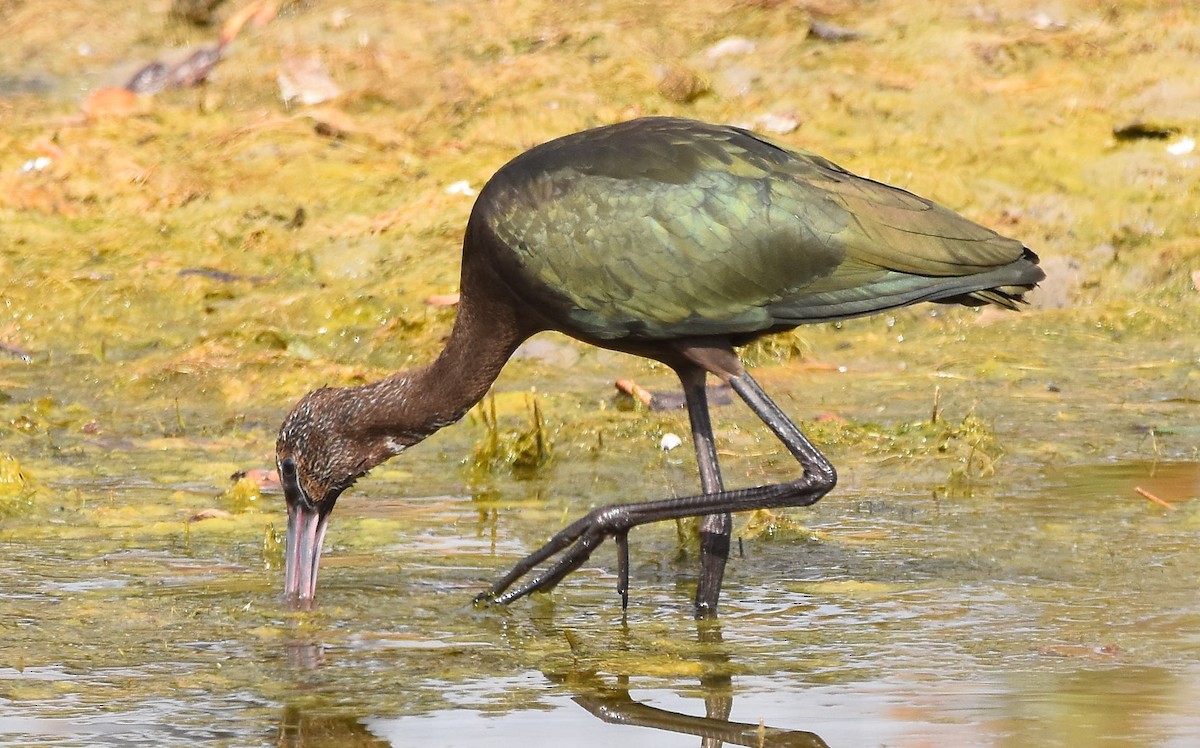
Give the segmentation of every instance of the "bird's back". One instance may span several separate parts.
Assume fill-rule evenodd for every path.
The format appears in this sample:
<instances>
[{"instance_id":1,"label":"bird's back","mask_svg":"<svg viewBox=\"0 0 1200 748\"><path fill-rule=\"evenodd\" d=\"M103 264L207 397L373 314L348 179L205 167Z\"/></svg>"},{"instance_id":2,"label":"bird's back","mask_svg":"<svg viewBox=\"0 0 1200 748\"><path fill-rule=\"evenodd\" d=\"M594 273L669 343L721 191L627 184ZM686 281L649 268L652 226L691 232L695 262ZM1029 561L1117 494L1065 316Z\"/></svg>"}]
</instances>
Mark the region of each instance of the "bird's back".
<instances>
[{"instance_id":1,"label":"bird's back","mask_svg":"<svg viewBox=\"0 0 1200 748\"><path fill-rule=\"evenodd\" d=\"M785 150L741 129L670 118L647 118L573 134L531 149L504 166L482 190L472 217L465 251L491 253L491 257L463 259L497 263L514 292L536 298L554 327L594 340L647 340L702 335L744 336L810 322L868 314L923 300L1007 304L1044 277L1034 254L1020 244L908 192L856 176L818 156Z\"/></svg>"}]
</instances>

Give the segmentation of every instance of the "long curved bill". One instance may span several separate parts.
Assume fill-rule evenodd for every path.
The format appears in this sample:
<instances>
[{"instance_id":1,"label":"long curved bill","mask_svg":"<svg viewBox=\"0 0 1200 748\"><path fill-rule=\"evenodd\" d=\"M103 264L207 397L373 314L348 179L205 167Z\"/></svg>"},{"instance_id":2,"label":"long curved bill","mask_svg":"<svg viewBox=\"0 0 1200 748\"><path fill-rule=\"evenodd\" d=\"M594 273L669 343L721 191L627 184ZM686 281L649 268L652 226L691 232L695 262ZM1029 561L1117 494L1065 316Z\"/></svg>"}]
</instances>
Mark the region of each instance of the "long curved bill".
<instances>
[{"instance_id":1,"label":"long curved bill","mask_svg":"<svg viewBox=\"0 0 1200 748\"><path fill-rule=\"evenodd\" d=\"M321 513L316 507L306 506L298 502L288 502L288 522L285 549L285 598L303 607L309 607L315 595L317 576L325 534L328 525L329 513Z\"/></svg>"}]
</instances>

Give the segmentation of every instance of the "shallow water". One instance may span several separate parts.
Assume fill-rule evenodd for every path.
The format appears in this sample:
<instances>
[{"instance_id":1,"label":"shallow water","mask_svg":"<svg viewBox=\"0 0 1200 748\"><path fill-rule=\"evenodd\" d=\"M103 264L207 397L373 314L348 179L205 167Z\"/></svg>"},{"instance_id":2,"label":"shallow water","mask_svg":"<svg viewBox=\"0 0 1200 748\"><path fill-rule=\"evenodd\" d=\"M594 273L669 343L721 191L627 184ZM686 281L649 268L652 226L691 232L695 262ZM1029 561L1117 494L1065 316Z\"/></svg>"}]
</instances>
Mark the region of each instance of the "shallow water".
<instances>
[{"instance_id":1,"label":"shallow water","mask_svg":"<svg viewBox=\"0 0 1200 748\"><path fill-rule=\"evenodd\" d=\"M686 427L684 415L615 409L607 394L607 355L583 351L583 365L565 373L518 361L497 388L520 393L523 379L536 377L558 449L549 468L518 478L503 469L482 473L462 465L482 427L470 419L378 471L344 498L335 512L316 610L292 613L278 600L280 503L276 494L223 518L185 522L197 509L229 502L193 480L196 459L237 462L247 441L269 440L269 424L252 417L231 434L121 441L57 432L58 470L43 481L30 506L0 524L0 592L5 651L0 673L0 744L94 745L249 744L320 745L502 745L568 739L581 745L696 745L700 735L746 745L1188 745L1200 731L1194 704L1200 693L1200 605L1194 592L1200 463L1196 458L1193 350L1157 343L1157 365L1132 379L1103 344L1071 343L1091 373L1051 368L1063 341L1036 336L1036 314L1013 326L974 327L965 341L960 324L914 317L893 322L909 339L885 357L860 353L882 321L811 331L813 343L846 373L760 367L760 379L803 419L837 407L851 425L808 424L826 440L843 477L837 491L813 508L776 515L773 532L756 536L741 518L719 623L699 625L688 616L695 557L671 525L638 529L632 536L633 591L626 616L615 594L614 558L606 547L555 591L499 610L471 607L473 593L569 518L598 503L688 491L694 482L686 449L659 453L659 434ZM735 403L715 410L729 483L780 479L793 468ZM972 408L1005 453L986 476L976 469L966 484L949 479L966 458L944 429ZM1024 372L955 378L953 365L929 366L1005 346L1013 337L1026 339ZM38 399L35 364L6 367L10 413ZM1098 405L1110 375L1124 382L1121 403ZM928 426L933 386L939 388L940 428ZM1178 505L1172 512L1138 496L1137 487ZM671 389L665 374L651 373L646 383ZM606 448L594 450L595 430L607 430Z\"/></svg>"},{"instance_id":2,"label":"shallow water","mask_svg":"<svg viewBox=\"0 0 1200 748\"><path fill-rule=\"evenodd\" d=\"M134 111L81 115L89 93L214 41L217 28L195 28L98 0L1 3L0 88L0 745L606 745L993 746L1192 746L1200 743L1200 559L1200 310L1195 3L1010 0L1003 3L555 2L516 0L405 2L288 3L266 26L248 25L205 85L140 98ZM611 544L552 592L500 609L475 609L472 597L565 523L597 504L692 493L698 483L688 445L663 453L663 435L688 433L682 412L649 412L613 395L617 376L666 393L678 387L661 368L542 336L508 367L495 388L495 432L478 412L375 471L338 502L314 611L292 612L280 601L282 497L229 481L234 472L271 466L275 430L291 402L313 386L357 383L433 356L454 315L426 299L456 290L461 230L475 189L509 157L550 136L647 113L775 128L772 137L930 197L1034 247L1049 277L1022 315L930 308L804 330L751 351L756 377L839 467L839 488L812 509L738 518L719 624L691 620L696 550L672 523L633 532L631 607L621 614ZM793 478L796 465L737 402L713 410L726 483L736 486ZM344 94L316 107L280 103L278 72L287 61L316 60ZM536 397L553 457L520 464ZM845 44L810 37L812 14L865 35ZM1117 140L1113 130L1130 124L1167 137Z\"/></svg>"}]
</instances>

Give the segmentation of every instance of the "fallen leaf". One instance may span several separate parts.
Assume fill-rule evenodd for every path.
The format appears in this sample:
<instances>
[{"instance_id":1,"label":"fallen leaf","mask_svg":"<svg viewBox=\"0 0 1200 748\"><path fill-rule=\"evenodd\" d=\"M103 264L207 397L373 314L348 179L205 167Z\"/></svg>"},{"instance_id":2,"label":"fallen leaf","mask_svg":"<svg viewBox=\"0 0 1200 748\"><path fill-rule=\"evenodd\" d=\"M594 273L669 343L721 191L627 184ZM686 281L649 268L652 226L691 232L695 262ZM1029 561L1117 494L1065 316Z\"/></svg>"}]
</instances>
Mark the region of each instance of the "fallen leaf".
<instances>
[{"instance_id":1,"label":"fallen leaf","mask_svg":"<svg viewBox=\"0 0 1200 748\"><path fill-rule=\"evenodd\" d=\"M743 37L730 36L723 39L707 48L704 53L707 58L714 59L734 55L743 55L753 53L756 49L756 43Z\"/></svg>"},{"instance_id":2,"label":"fallen leaf","mask_svg":"<svg viewBox=\"0 0 1200 748\"><path fill-rule=\"evenodd\" d=\"M138 96L133 92L124 88L107 87L95 90L86 97L81 104L81 110L87 118L92 119L103 117L125 117L135 112L138 104Z\"/></svg>"},{"instance_id":3,"label":"fallen leaf","mask_svg":"<svg viewBox=\"0 0 1200 748\"><path fill-rule=\"evenodd\" d=\"M259 8L252 18L253 26L260 27L264 26L271 21L277 16L279 3L272 0L259 3Z\"/></svg>"},{"instance_id":4,"label":"fallen leaf","mask_svg":"<svg viewBox=\"0 0 1200 748\"><path fill-rule=\"evenodd\" d=\"M194 514L188 518L188 522L196 522L211 519L218 519L229 518L233 516L231 512L216 508L206 508Z\"/></svg>"},{"instance_id":5,"label":"fallen leaf","mask_svg":"<svg viewBox=\"0 0 1200 748\"><path fill-rule=\"evenodd\" d=\"M320 104L340 96L341 90L332 79L320 58L315 56L285 58L282 64L278 76L281 97L287 104L297 100L304 105Z\"/></svg>"},{"instance_id":6,"label":"fallen leaf","mask_svg":"<svg viewBox=\"0 0 1200 748\"><path fill-rule=\"evenodd\" d=\"M261 27L274 18L277 11L277 3L260 0L254 0L235 12L224 24L219 36L220 42L223 46L234 40L248 21L252 21L256 27Z\"/></svg>"},{"instance_id":7,"label":"fallen leaf","mask_svg":"<svg viewBox=\"0 0 1200 748\"><path fill-rule=\"evenodd\" d=\"M451 293L447 294L437 294L427 297L426 302L429 306L442 307L454 306L459 303L460 297L460 293Z\"/></svg>"},{"instance_id":8,"label":"fallen leaf","mask_svg":"<svg viewBox=\"0 0 1200 748\"><path fill-rule=\"evenodd\" d=\"M777 113L766 113L755 117L752 129L771 134L787 134L796 130L801 124L799 119L792 113L783 114Z\"/></svg>"},{"instance_id":9,"label":"fallen leaf","mask_svg":"<svg viewBox=\"0 0 1200 748\"><path fill-rule=\"evenodd\" d=\"M249 479L261 488L277 488L280 484L276 471L263 468L253 468L242 471L240 471L230 476L234 482L244 479Z\"/></svg>"},{"instance_id":10,"label":"fallen leaf","mask_svg":"<svg viewBox=\"0 0 1200 748\"><path fill-rule=\"evenodd\" d=\"M843 42L857 40L863 38L863 33L855 30L816 20L812 20L807 36L830 42Z\"/></svg>"}]
</instances>

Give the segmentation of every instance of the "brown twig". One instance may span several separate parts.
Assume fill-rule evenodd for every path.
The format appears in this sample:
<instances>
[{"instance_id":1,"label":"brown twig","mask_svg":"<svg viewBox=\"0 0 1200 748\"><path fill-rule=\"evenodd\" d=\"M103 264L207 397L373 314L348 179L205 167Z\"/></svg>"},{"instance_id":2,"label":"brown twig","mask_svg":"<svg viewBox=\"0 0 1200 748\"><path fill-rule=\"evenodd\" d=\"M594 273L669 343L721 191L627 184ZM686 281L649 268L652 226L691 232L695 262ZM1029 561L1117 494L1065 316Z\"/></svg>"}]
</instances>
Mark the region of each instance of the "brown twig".
<instances>
[{"instance_id":1,"label":"brown twig","mask_svg":"<svg viewBox=\"0 0 1200 748\"><path fill-rule=\"evenodd\" d=\"M653 399L653 395L642 387L631 380L625 379L620 379L615 382L615 386L618 390L631 396L643 403L645 406L649 407Z\"/></svg>"},{"instance_id":2,"label":"brown twig","mask_svg":"<svg viewBox=\"0 0 1200 748\"><path fill-rule=\"evenodd\" d=\"M1178 511L1178 507L1171 503L1158 497L1151 493L1140 487L1134 487L1136 492L1143 497L1171 511Z\"/></svg>"}]
</instances>

